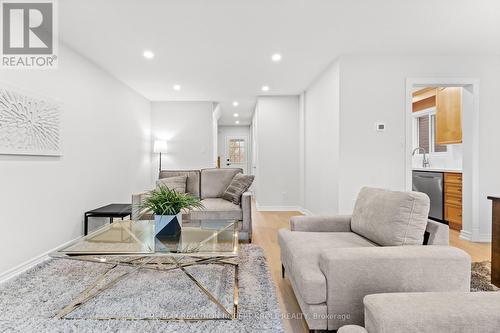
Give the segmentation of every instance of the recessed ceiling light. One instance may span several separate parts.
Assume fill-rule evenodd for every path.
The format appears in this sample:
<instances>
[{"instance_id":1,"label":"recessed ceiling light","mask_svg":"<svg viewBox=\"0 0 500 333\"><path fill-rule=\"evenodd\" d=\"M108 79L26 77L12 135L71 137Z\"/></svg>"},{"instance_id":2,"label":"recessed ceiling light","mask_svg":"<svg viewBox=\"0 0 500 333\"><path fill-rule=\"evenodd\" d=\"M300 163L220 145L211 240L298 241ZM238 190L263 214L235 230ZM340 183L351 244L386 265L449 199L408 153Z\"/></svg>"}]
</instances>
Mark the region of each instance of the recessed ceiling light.
<instances>
[{"instance_id":1,"label":"recessed ceiling light","mask_svg":"<svg viewBox=\"0 0 500 333\"><path fill-rule=\"evenodd\" d=\"M238 113L234 113L233 116L235 117L239 117L239 114Z\"/></svg>"},{"instance_id":2,"label":"recessed ceiling light","mask_svg":"<svg viewBox=\"0 0 500 333\"><path fill-rule=\"evenodd\" d=\"M235 121L235 124L239 124L240 123L237 119L237 121Z\"/></svg>"},{"instance_id":3,"label":"recessed ceiling light","mask_svg":"<svg viewBox=\"0 0 500 333\"><path fill-rule=\"evenodd\" d=\"M235 101L234 100L232 104L235 108L236 107L239 105L239 102Z\"/></svg>"},{"instance_id":4,"label":"recessed ceiling light","mask_svg":"<svg viewBox=\"0 0 500 333\"><path fill-rule=\"evenodd\" d=\"M147 59L153 59L154 57L154 53L150 50L146 50L143 52L143 56Z\"/></svg>"},{"instance_id":5,"label":"recessed ceiling light","mask_svg":"<svg viewBox=\"0 0 500 333\"><path fill-rule=\"evenodd\" d=\"M273 62L279 62L283 59L282 58L281 54L277 53L276 53L274 54L273 54L271 58Z\"/></svg>"},{"instance_id":6,"label":"recessed ceiling light","mask_svg":"<svg viewBox=\"0 0 500 333\"><path fill-rule=\"evenodd\" d=\"M181 89L181 85L177 84L176 83L173 87L174 90L176 91L180 91Z\"/></svg>"},{"instance_id":7,"label":"recessed ceiling light","mask_svg":"<svg viewBox=\"0 0 500 333\"><path fill-rule=\"evenodd\" d=\"M265 85L263 86L262 86L261 90L265 92L270 90L269 86Z\"/></svg>"}]
</instances>

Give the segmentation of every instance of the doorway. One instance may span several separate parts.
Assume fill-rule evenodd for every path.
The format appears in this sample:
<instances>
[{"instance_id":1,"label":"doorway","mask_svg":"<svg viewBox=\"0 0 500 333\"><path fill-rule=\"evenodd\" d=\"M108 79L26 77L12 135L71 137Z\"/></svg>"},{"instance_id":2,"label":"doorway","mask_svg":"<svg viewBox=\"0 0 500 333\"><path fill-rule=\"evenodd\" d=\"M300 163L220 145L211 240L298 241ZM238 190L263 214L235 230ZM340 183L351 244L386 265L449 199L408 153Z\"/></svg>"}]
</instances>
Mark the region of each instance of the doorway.
<instances>
[{"instance_id":1,"label":"doorway","mask_svg":"<svg viewBox=\"0 0 500 333\"><path fill-rule=\"evenodd\" d=\"M243 169L243 173L246 174L248 173L248 140L247 136L225 136L225 144L224 159L221 167L230 168L239 168Z\"/></svg>"},{"instance_id":2,"label":"doorway","mask_svg":"<svg viewBox=\"0 0 500 333\"><path fill-rule=\"evenodd\" d=\"M415 121L414 104L414 93L420 90L431 89L438 89L449 92L453 90L448 88L454 88L461 91L462 112L461 116L462 134L460 151L461 149L462 161L460 170L449 170L458 171L454 177L451 172L448 176L443 172L443 182L445 177L449 177L450 181L461 181L461 195L455 193L455 199L461 198L462 203L460 217L462 221L459 229L459 237L464 240L473 241L490 241L480 239L479 224L479 206L478 195L479 191L478 172L478 150L479 142L478 138L479 128L479 83L478 79L458 78L408 78L406 84L406 147L405 151L406 179L406 190L412 190L415 165L415 159L414 155L416 135L419 123ZM433 151L441 154L445 148L435 142L426 143L424 139L424 144L428 144L429 152ZM432 124L436 119L436 110L428 110L428 124L429 132L434 131ZM425 166L422 160L422 170L431 172L432 164ZM443 209L443 220L447 219L445 211ZM430 133L429 140L432 140L434 133ZM446 171L446 166L440 170L436 171ZM443 201L445 196L443 188Z\"/></svg>"},{"instance_id":3,"label":"doorway","mask_svg":"<svg viewBox=\"0 0 500 333\"><path fill-rule=\"evenodd\" d=\"M241 168L245 174L249 173L251 164L250 163L252 158L251 135L249 126L219 126L218 131L218 156L220 160L220 168Z\"/></svg>"}]
</instances>

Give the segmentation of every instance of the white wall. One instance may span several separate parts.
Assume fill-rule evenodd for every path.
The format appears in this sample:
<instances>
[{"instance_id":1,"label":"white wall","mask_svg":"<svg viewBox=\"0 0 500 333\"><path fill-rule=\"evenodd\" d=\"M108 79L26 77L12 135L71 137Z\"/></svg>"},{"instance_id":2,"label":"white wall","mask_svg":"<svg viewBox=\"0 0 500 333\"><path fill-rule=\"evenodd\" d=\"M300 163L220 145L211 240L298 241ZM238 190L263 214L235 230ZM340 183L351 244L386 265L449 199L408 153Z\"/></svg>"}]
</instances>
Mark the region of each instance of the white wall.
<instances>
[{"instance_id":1,"label":"white wall","mask_svg":"<svg viewBox=\"0 0 500 333\"><path fill-rule=\"evenodd\" d=\"M218 124L219 120L221 117L222 113L220 104L217 104L214 109L212 115L212 132L213 136L212 140L213 144L212 151L212 165L217 166L218 156L218 140L219 142L218 133L218 129L219 125Z\"/></svg>"},{"instance_id":2,"label":"white wall","mask_svg":"<svg viewBox=\"0 0 500 333\"><path fill-rule=\"evenodd\" d=\"M212 102L152 102L151 126L152 140L159 139L167 140L168 149L168 153L162 155L162 169L166 170L179 169L197 169L215 167L213 159L213 147L214 143L213 136L213 116L214 106ZM153 164L153 174L156 179L158 175L158 157L155 156Z\"/></svg>"},{"instance_id":3,"label":"white wall","mask_svg":"<svg viewBox=\"0 0 500 333\"><path fill-rule=\"evenodd\" d=\"M250 131L250 126L218 126L218 154L221 158L221 167L226 163L225 157L226 151L226 140L228 136L245 136L247 139L247 148L248 146L246 170L248 174L251 167L252 151L252 145Z\"/></svg>"},{"instance_id":4,"label":"white wall","mask_svg":"<svg viewBox=\"0 0 500 333\"><path fill-rule=\"evenodd\" d=\"M500 155L498 149L500 138L498 127L500 120L496 96L500 90L500 57L400 56L347 56L341 58L341 87L340 146L341 156L340 199L339 212L346 213L352 211L353 203L360 188L365 185L377 186L399 190L405 190L405 82L407 77L455 77L476 78L480 80L480 109L479 192L480 218L479 229L473 238L484 240L488 239L491 233L491 204L485 197L490 194L500 193L500 178L497 173L500 168ZM378 121L384 121L387 126L386 132L376 132L373 125ZM463 223L469 224L470 220Z\"/></svg>"},{"instance_id":5,"label":"white wall","mask_svg":"<svg viewBox=\"0 0 500 333\"><path fill-rule=\"evenodd\" d=\"M299 96L285 96L281 97L258 97L255 116L257 125L255 129L257 152L257 175L256 179L257 185L256 199L260 209L295 209L299 203L299 100Z\"/></svg>"},{"instance_id":6,"label":"white wall","mask_svg":"<svg viewBox=\"0 0 500 333\"><path fill-rule=\"evenodd\" d=\"M304 128L304 193L303 206L306 210L315 214L333 214L338 212L339 196L339 141L340 71L338 60L328 67L308 88L305 93L304 118L303 116Z\"/></svg>"},{"instance_id":7,"label":"white wall","mask_svg":"<svg viewBox=\"0 0 500 333\"><path fill-rule=\"evenodd\" d=\"M62 103L62 131L63 157L18 156L0 155L0 274L22 263L81 235L83 231L83 215L85 211L114 202L130 202L132 193L149 187L151 183L150 173L151 163L150 146L150 102L66 47L61 44L58 70L0 70L1 81L28 91L58 100Z\"/></svg>"}]
</instances>

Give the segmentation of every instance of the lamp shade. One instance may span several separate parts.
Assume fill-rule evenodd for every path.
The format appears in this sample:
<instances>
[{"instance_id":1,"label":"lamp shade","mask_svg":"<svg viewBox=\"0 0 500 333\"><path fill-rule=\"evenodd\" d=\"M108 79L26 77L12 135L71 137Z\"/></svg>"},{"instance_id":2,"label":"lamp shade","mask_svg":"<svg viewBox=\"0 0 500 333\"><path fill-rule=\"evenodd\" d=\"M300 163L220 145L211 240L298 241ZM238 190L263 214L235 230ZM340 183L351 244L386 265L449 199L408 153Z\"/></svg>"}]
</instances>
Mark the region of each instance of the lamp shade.
<instances>
[{"instance_id":1,"label":"lamp shade","mask_svg":"<svg viewBox=\"0 0 500 333\"><path fill-rule=\"evenodd\" d=\"M167 153L167 142L163 140L155 140L153 149L154 153Z\"/></svg>"}]
</instances>

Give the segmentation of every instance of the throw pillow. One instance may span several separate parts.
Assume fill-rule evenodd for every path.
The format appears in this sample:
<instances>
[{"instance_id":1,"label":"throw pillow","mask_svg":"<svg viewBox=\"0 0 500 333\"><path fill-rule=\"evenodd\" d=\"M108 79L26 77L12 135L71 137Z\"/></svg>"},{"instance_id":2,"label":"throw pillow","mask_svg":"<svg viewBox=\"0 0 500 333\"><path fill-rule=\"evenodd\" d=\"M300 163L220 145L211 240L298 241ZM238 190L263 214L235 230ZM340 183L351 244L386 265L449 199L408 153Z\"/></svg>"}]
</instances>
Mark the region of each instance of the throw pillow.
<instances>
[{"instance_id":1,"label":"throw pillow","mask_svg":"<svg viewBox=\"0 0 500 333\"><path fill-rule=\"evenodd\" d=\"M174 190L179 193L186 193L186 186L187 176L176 176L174 177L162 178L157 181L157 187L161 186L161 185L165 186L171 190Z\"/></svg>"},{"instance_id":2,"label":"throw pillow","mask_svg":"<svg viewBox=\"0 0 500 333\"><path fill-rule=\"evenodd\" d=\"M254 179L253 175L236 174L222 196L222 198L235 204L238 205L240 204L242 195L251 185Z\"/></svg>"}]
</instances>

